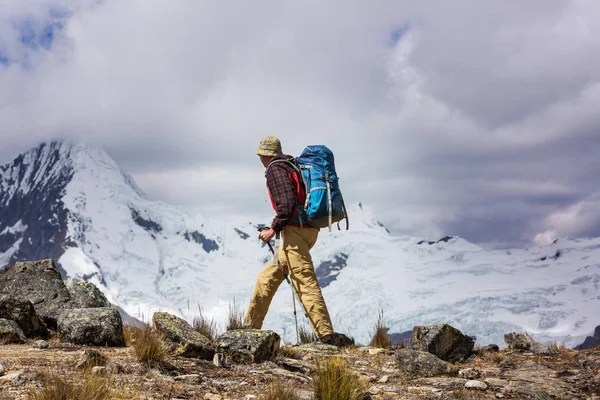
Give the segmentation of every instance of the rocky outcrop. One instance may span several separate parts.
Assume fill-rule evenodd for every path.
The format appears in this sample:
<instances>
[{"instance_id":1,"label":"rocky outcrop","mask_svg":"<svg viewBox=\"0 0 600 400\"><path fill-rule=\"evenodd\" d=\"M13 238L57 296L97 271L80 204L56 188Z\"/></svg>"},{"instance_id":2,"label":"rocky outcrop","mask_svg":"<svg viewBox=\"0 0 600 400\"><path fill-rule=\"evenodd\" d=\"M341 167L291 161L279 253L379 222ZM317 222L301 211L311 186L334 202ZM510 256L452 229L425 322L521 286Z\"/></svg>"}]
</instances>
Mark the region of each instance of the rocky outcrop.
<instances>
[{"instance_id":1,"label":"rocky outcrop","mask_svg":"<svg viewBox=\"0 0 600 400\"><path fill-rule=\"evenodd\" d=\"M10 297L4 297L0 299L0 318L14 321L21 329L27 338L48 338L48 331L45 325L35 311L33 304L27 300L21 300Z\"/></svg>"},{"instance_id":2,"label":"rocky outcrop","mask_svg":"<svg viewBox=\"0 0 600 400\"><path fill-rule=\"evenodd\" d=\"M60 337L62 341L69 342L75 344L102 346L120 347L125 345L122 320L120 315L115 308L108 308L89 308L71 309L63 311L59 316L57 324Z\"/></svg>"},{"instance_id":3,"label":"rocky outcrop","mask_svg":"<svg viewBox=\"0 0 600 400\"><path fill-rule=\"evenodd\" d=\"M160 334L164 335L166 343L170 349L175 355L212 360L214 356L215 352L214 344L207 338L195 330L185 321L180 318L165 312L155 312L152 317L154 329Z\"/></svg>"},{"instance_id":4,"label":"rocky outcrop","mask_svg":"<svg viewBox=\"0 0 600 400\"><path fill-rule=\"evenodd\" d=\"M54 329L56 328L58 316L63 309L67 308L70 298L70 294L63 282L60 273L51 259L35 261L18 262L13 266L0 271L0 280L2 284L0 287L0 295L11 297L18 300L31 302L37 314L49 328Z\"/></svg>"},{"instance_id":5,"label":"rocky outcrop","mask_svg":"<svg viewBox=\"0 0 600 400\"><path fill-rule=\"evenodd\" d=\"M76 281L70 278L63 282L64 283L70 295L70 306L73 308L89 308L110 307L111 305L104 295L94 284L83 281Z\"/></svg>"},{"instance_id":6,"label":"rocky outcrop","mask_svg":"<svg viewBox=\"0 0 600 400\"><path fill-rule=\"evenodd\" d=\"M224 353L235 362L246 363L260 363L271 360L275 357L280 345L280 336L276 333L269 330L246 329L242 330L235 330L226 332L217 338L217 351Z\"/></svg>"},{"instance_id":7,"label":"rocky outcrop","mask_svg":"<svg viewBox=\"0 0 600 400\"><path fill-rule=\"evenodd\" d=\"M426 351L445 361L452 362L461 361L469 357L474 347L474 340L457 329L447 324L440 324L429 326L414 326L411 341L411 348L414 350Z\"/></svg>"},{"instance_id":8,"label":"rocky outcrop","mask_svg":"<svg viewBox=\"0 0 600 400\"><path fill-rule=\"evenodd\" d=\"M417 375L427 377L447 374L454 375L458 373L458 368L451 364L426 351L422 351L409 349L401 349L396 352L396 365L402 374L408 376L413 376Z\"/></svg>"},{"instance_id":9,"label":"rocky outcrop","mask_svg":"<svg viewBox=\"0 0 600 400\"><path fill-rule=\"evenodd\" d=\"M0 344L23 343L26 339L25 335L19 326L13 320L0 319Z\"/></svg>"},{"instance_id":10,"label":"rocky outcrop","mask_svg":"<svg viewBox=\"0 0 600 400\"><path fill-rule=\"evenodd\" d=\"M534 342L534 340L525 332L512 332L504 335L505 343L508 349L512 350L523 351L529 351Z\"/></svg>"},{"instance_id":11,"label":"rocky outcrop","mask_svg":"<svg viewBox=\"0 0 600 400\"><path fill-rule=\"evenodd\" d=\"M597 346L600 346L600 325L596 327L593 335L586 338L583 343L575 347L575 349L580 350L591 349Z\"/></svg>"}]
</instances>

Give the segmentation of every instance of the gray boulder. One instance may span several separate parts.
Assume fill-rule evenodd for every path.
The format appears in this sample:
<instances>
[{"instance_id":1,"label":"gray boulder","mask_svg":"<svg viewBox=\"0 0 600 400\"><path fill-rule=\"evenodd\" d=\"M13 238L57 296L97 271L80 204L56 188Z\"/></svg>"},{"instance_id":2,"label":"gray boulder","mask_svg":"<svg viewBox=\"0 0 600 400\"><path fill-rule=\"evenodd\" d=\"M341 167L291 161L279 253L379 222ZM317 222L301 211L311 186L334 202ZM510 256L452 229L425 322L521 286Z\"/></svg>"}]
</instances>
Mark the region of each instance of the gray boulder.
<instances>
[{"instance_id":1,"label":"gray boulder","mask_svg":"<svg viewBox=\"0 0 600 400\"><path fill-rule=\"evenodd\" d=\"M275 357L280 345L280 336L276 333L269 330L247 329L241 330L234 330L226 332L217 338L217 351L225 353L232 361L240 363L259 363L271 360Z\"/></svg>"},{"instance_id":2,"label":"gray boulder","mask_svg":"<svg viewBox=\"0 0 600 400\"><path fill-rule=\"evenodd\" d=\"M408 376L428 377L442 375L455 375L459 372L457 367L447 362L428 352L404 348L396 351L396 365L402 374Z\"/></svg>"},{"instance_id":3,"label":"gray boulder","mask_svg":"<svg viewBox=\"0 0 600 400\"><path fill-rule=\"evenodd\" d=\"M154 329L160 334L164 335L167 345L174 354L185 357L198 358L209 360L213 359L215 352L214 344L207 338L192 328L187 322L180 318L171 314L164 312L155 312L152 317Z\"/></svg>"},{"instance_id":4,"label":"gray boulder","mask_svg":"<svg viewBox=\"0 0 600 400\"><path fill-rule=\"evenodd\" d=\"M55 329L57 325L57 320L58 316L70 300L70 295L61 278L60 273L51 259L46 260L19 262L12 266L0 271L0 281L3 283L0 287L0 295L5 296L24 301L31 301L37 314L45 323L50 329Z\"/></svg>"},{"instance_id":5,"label":"gray boulder","mask_svg":"<svg viewBox=\"0 0 600 400\"><path fill-rule=\"evenodd\" d=\"M474 346L474 340L457 329L447 324L440 324L429 326L414 326L411 341L411 348L414 350L426 351L445 361L451 362L462 361L470 356Z\"/></svg>"},{"instance_id":6,"label":"gray boulder","mask_svg":"<svg viewBox=\"0 0 600 400\"><path fill-rule=\"evenodd\" d=\"M534 341L530 348L530 351L537 355L554 356L559 354L559 352L557 346L552 346Z\"/></svg>"},{"instance_id":7,"label":"gray boulder","mask_svg":"<svg viewBox=\"0 0 600 400\"><path fill-rule=\"evenodd\" d=\"M529 351L534 342L534 341L527 333L523 332L512 332L504 335L504 340L509 350L525 351Z\"/></svg>"},{"instance_id":8,"label":"gray boulder","mask_svg":"<svg viewBox=\"0 0 600 400\"><path fill-rule=\"evenodd\" d=\"M20 327L16 323L15 321L4 319L0 319L0 344L7 344L16 343L16 344L25 343L26 337Z\"/></svg>"},{"instance_id":9,"label":"gray boulder","mask_svg":"<svg viewBox=\"0 0 600 400\"><path fill-rule=\"evenodd\" d=\"M117 309L113 308L79 308L65 310L59 315L57 323L58 331L61 341L76 344L85 345L100 346L121 347L125 345L122 319Z\"/></svg>"},{"instance_id":10,"label":"gray boulder","mask_svg":"<svg viewBox=\"0 0 600 400\"><path fill-rule=\"evenodd\" d=\"M70 295L70 308L91 308L110 307L111 305L104 295L94 284L83 281L76 281L70 278L63 282L64 283Z\"/></svg>"},{"instance_id":11,"label":"gray boulder","mask_svg":"<svg viewBox=\"0 0 600 400\"><path fill-rule=\"evenodd\" d=\"M6 296L0 299L0 318L15 321L27 338L47 338L49 334L45 325L35 311L33 304L27 300L21 300Z\"/></svg>"}]
</instances>

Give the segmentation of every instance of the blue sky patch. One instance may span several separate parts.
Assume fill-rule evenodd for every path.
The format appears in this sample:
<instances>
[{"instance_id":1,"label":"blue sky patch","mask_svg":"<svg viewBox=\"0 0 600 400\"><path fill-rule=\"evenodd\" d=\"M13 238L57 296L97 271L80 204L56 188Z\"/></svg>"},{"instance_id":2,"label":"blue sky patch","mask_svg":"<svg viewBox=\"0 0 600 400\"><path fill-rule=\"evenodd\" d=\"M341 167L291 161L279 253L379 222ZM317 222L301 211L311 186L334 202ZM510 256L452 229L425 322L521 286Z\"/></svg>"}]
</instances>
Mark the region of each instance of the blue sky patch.
<instances>
[{"instance_id":1,"label":"blue sky patch","mask_svg":"<svg viewBox=\"0 0 600 400\"><path fill-rule=\"evenodd\" d=\"M405 24L394 29L390 34L389 40L391 46L395 46L405 33L409 30L409 26L407 22Z\"/></svg>"},{"instance_id":2,"label":"blue sky patch","mask_svg":"<svg viewBox=\"0 0 600 400\"><path fill-rule=\"evenodd\" d=\"M40 48L49 49L54 41L57 32L63 28L62 22L58 21L54 21L44 26L40 26L35 20L26 20L19 23L15 24L15 28L20 32L19 39L22 44L31 49L36 50Z\"/></svg>"}]
</instances>

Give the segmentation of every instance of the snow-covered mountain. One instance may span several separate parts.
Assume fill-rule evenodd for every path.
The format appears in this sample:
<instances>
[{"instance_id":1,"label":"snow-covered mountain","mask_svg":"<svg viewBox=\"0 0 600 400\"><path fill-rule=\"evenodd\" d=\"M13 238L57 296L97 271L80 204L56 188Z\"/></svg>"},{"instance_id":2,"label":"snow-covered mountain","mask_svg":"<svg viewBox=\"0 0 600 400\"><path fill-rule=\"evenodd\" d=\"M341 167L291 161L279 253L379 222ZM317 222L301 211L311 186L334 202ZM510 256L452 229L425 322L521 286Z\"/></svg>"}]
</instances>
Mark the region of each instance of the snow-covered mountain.
<instances>
[{"instance_id":1,"label":"snow-covered mountain","mask_svg":"<svg viewBox=\"0 0 600 400\"><path fill-rule=\"evenodd\" d=\"M148 321L154 311L169 311L190 321L202 305L203 314L224 325L230 304L234 301L245 311L258 273L270 255L268 248L258 243L255 223L241 222L235 226L203 216L191 216L182 208L150 200L128 175L103 150L76 143L54 142L43 144L0 168L0 267L27 259L54 258L65 276L93 282L104 292L108 299L131 315ZM393 237L368 208L359 203L349 208L350 231L321 231L320 238L312 253L317 272L336 330L352 335L359 343L367 343L381 309L392 333L402 333L417 324L448 323L477 338L477 344L503 344L503 333L525 329L540 340L555 340L571 346L581 343L600 321L600 238L583 240L564 238L548 246L502 251L485 250L460 238L448 237L433 241L405 236ZM263 327L281 333L285 341L296 342L290 290L284 282L274 299ZM302 324L308 326L300 312Z\"/></svg>"}]
</instances>

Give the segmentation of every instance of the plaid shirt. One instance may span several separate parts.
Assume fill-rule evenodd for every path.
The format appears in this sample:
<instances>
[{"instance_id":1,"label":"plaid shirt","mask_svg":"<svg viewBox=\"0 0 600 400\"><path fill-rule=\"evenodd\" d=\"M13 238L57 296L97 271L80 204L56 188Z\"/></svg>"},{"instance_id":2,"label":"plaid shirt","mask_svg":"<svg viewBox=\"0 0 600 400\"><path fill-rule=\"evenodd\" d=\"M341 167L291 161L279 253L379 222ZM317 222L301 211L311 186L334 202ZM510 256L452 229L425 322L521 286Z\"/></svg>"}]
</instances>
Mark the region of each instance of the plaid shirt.
<instances>
[{"instance_id":1,"label":"plaid shirt","mask_svg":"<svg viewBox=\"0 0 600 400\"><path fill-rule=\"evenodd\" d=\"M294 172L293 168L286 164L282 163L276 163L268 166L265 173L267 186L276 215L272 221L271 228L276 232L280 232L287 225L291 223L294 217L298 201L295 190L294 183L289 175ZM293 157L284 155L276 157L274 160L281 159L290 159Z\"/></svg>"}]
</instances>

